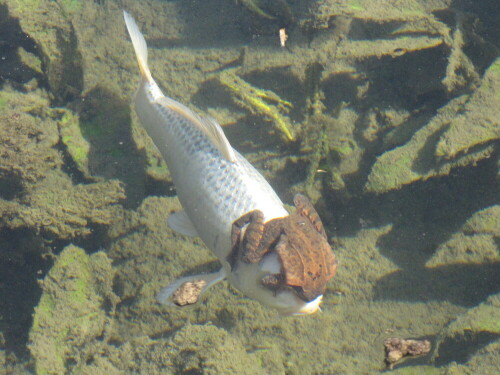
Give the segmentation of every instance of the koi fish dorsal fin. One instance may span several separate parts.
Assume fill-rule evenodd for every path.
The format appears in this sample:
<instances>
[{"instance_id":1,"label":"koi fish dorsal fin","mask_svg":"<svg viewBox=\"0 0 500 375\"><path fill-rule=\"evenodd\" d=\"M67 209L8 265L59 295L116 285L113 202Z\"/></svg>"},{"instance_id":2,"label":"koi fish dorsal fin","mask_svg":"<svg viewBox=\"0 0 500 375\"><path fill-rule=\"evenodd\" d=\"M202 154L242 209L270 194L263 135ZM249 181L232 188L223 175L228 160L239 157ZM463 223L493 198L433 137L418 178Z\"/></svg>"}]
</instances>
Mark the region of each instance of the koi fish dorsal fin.
<instances>
[{"instance_id":1,"label":"koi fish dorsal fin","mask_svg":"<svg viewBox=\"0 0 500 375\"><path fill-rule=\"evenodd\" d=\"M219 123L214 119L210 117L205 117L203 118L199 116L187 107L170 98L164 96L156 99L157 103L175 112L185 118L207 136L210 141L226 160L233 162L237 160L233 149L225 135Z\"/></svg>"}]
</instances>

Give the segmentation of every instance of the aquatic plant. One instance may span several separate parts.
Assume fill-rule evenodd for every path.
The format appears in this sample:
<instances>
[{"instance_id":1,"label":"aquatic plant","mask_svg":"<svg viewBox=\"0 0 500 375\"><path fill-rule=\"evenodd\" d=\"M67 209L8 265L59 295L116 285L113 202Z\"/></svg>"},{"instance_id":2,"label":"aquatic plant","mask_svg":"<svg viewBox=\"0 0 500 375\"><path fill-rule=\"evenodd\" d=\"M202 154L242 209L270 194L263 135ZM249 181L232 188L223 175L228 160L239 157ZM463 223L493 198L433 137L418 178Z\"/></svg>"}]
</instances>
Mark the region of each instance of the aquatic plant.
<instances>
[{"instance_id":1,"label":"aquatic plant","mask_svg":"<svg viewBox=\"0 0 500 375\"><path fill-rule=\"evenodd\" d=\"M282 99L278 95L271 91L267 90L263 90L252 86L237 75L235 69L226 69L218 75L218 78L223 85L228 88L236 103L255 114L263 117L269 119L280 133L281 137L286 141L295 141L295 132L289 118L280 112L288 112L292 107L292 103ZM276 105L271 104L267 102L275 103Z\"/></svg>"}]
</instances>

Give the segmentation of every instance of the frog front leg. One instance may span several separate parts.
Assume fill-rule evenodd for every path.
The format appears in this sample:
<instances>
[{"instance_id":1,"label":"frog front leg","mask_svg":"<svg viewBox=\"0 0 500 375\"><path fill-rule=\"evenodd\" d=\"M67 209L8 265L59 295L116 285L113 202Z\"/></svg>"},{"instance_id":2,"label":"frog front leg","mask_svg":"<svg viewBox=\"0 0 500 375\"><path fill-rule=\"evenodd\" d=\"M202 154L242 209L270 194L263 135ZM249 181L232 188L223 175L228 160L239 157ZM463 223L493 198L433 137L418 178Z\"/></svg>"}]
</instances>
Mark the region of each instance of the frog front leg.
<instances>
[{"instance_id":1,"label":"frog front leg","mask_svg":"<svg viewBox=\"0 0 500 375\"><path fill-rule=\"evenodd\" d=\"M264 214L259 210L255 210L249 212L233 222L231 238L232 244L231 260L230 262L234 267L235 261L239 258L248 263L258 263L266 254L272 250L272 245L276 243L281 232L281 219L274 219L264 224ZM241 235L242 229L247 225L243 238Z\"/></svg>"},{"instance_id":2,"label":"frog front leg","mask_svg":"<svg viewBox=\"0 0 500 375\"><path fill-rule=\"evenodd\" d=\"M308 219L319 234L320 233L327 240L327 236L323 224L317 212L312 204L307 197L299 193L294 196L294 204L296 208L296 213L299 215Z\"/></svg>"}]
</instances>

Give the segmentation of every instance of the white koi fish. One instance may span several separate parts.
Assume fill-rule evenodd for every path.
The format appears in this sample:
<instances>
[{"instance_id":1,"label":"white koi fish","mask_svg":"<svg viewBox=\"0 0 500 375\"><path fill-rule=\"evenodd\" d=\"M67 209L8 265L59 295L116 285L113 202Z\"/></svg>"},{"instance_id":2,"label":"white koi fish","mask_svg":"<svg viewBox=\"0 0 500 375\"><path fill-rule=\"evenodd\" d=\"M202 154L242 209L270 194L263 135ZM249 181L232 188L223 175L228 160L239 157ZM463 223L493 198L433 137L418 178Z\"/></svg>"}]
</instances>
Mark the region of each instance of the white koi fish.
<instances>
[{"instance_id":1,"label":"white koi fish","mask_svg":"<svg viewBox=\"0 0 500 375\"><path fill-rule=\"evenodd\" d=\"M214 119L201 117L182 104L164 95L150 74L146 41L132 17L124 10L124 17L135 51L141 75L141 82L134 99L135 110L142 124L165 160L176 188L183 210L170 216L168 222L171 228L189 236L199 236L223 264L219 272L182 278L159 292L158 299L161 303L171 303L174 294L183 284L202 280L202 293L219 280L226 279L245 295L277 310L283 314L310 314L318 310L326 282L335 272L336 262L330 248L331 256L322 254L313 259L312 268L316 263L326 262L325 267L321 264L314 280L320 280L303 288L302 281L296 282L291 279L304 279L296 271L294 257L287 255L284 241L260 246L269 223L278 223L291 217L274 191L258 171L241 155L231 147L220 126ZM302 222L309 211L303 209ZM277 240L282 232L275 231ZM281 253L272 246L280 247ZM259 252L252 252L258 246Z\"/></svg>"}]
</instances>

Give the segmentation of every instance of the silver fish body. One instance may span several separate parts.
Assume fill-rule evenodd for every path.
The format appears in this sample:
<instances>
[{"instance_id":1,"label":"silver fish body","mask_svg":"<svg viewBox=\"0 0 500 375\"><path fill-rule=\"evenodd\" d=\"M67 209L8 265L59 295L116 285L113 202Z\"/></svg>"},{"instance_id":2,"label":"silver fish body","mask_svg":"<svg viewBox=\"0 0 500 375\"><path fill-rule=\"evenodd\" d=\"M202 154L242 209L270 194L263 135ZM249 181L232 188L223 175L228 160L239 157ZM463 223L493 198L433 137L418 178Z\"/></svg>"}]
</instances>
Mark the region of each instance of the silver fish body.
<instances>
[{"instance_id":1,"label":"silver fish body","mask_svg":"<svg viewBox=\"0 0 500 375\"><path fill-rule=\"evenodd\" d=\"M203 132L191 123L192 120L165 106L164 102L158 102L155 98L156 87L154 83L144 82L136 93L135 108L138 115L154 142L166 162L175 185L178 197L184 209L202 240L216 255L221 261L225 260L231 249L230 236L233 222L248 212L257 209L264 213L265 221L288 215L281 201L269 184L255 168L238 152L234 151L235 161L230 161L225 159ZM169 99L169 103L181 104Z\"/></svg>"},{"instance_id":2,"label":"silver fish body","mask_svg":"<svg viewBox=\"0 0 500 375\"><path fill-rule=\"evenodd\" d=\"M290 290L276 292L264 287L261 282L263 276L272 273L278 273L281 266L276 254L270 254L257 264L250 264L240 261L232 269L227 259L231 251L231 235L233 222L250 211L259 210L264 214L264 222L289 215L278 196L259 172L241 155L230 146L219 124L212 119L203 119L183 105L170 98L165 97L152 77L147 64L147 48L145 40L132 17L124 11L125 21L134 47L141 72L142 80L134 98L136 112L142 124L167 163L171 175L176 188L177 194L185 213L179 220L172 220L171 226L186 234L199 235L205 244L211 249L221 262L223 267L219 273L206 275L207 288L220 279L227 278L229 282L246 295L280 311L284 314L308 314L318 311L322 296L311 302L304 302ZM159 300L165 302L176 288L185 280L193 280L202 276L181 279L160 292Z\"/></svg>"}]
</instances>

